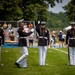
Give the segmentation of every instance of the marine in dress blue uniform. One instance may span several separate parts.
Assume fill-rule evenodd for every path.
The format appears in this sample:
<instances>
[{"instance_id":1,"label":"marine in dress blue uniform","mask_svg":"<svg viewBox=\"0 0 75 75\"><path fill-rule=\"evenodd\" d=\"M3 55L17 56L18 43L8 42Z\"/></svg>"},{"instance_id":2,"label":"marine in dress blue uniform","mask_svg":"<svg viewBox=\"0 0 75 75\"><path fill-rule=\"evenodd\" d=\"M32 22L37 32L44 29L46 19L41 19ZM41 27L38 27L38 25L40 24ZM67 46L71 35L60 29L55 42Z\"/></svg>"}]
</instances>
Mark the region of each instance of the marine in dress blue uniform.
<instances>
[{"instance_id":1,"label":"marine in dress blue uniform","mask_svg":"<svg viewBox=\"0 0 75 75\"><path fill-rule=\"evenodd\" d=\"M0 61L1 59L1 47L3 43L3 39L4 33L3 29L1 29L1 23L0 25Z\"/></svg>"},{"instance_id":2,"label":"marine in dress blue uniform","mask_svg":"<svg viewBox=\"0 0 75 75\"><path fill-rule=\"evenodd\" d=\"M23 26L24 26L24 23L22 22L21 21L19 29L17 30L19 35L19 46L20 46L22 51L22 55L15 63L15 64L19 69L20 67L20 63L24 69L25 68L27 67L26 59L28 55L27 42L26 37L30 35L31 33L32 35L33 30L29 31L31 32L26 33Z\"/></svg>"},{"instance_id":3,"label":"marine in dress blue uniform","mask_svg":"<svg viewBox=\"0 0 75 75\"><path fill-rule=\"evenodd\" d=\"M0 26L0 46L3 45L3 40L4 32L2 28L1 29L1 24Z\"/></svg>"},{"instance_id":4,"label":"marine in dress blue uniform","mask_svg":"<svg viewBox=\"0 0 75 75\"><path fill-rule=\"evenodd\" d=\"M49 40L50 42L49 37L49 32L45 27L46 23L43 21L41 21L41 24L39 28L36 27L36 30L39 36L38 37L38 43L39 55L39 65L44 66L42 65L47 65L45 63L46 59L47 49L49 47L47 47L49 44Z\"/></svg>"},{"instance_id":5,"label":"marine in dress blue uniform","mask_svg":"<svg viewBox=\"0 0 75 75\"><path fill-rule=\"evenodd\" d=\"M70 24L72 28L67 31L66 38L66 44L68 44L68 52L69 64L71 65L75 65L75 22L70 22Z\"/></svg>"}]
</instances>

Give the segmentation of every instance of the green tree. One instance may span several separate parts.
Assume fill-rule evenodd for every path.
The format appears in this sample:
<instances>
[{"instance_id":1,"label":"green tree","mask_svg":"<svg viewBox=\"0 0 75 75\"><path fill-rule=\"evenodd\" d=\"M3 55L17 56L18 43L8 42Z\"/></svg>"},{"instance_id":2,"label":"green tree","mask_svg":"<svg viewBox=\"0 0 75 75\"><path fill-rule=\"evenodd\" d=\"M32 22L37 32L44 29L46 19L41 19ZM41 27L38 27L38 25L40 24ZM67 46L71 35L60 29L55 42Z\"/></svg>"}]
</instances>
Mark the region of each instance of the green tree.
<instances>
[{"instance_id":1,"label":"green tree","mask_svg":"<svg viewBox=\"0 0 75 75\"><path fill-rule=\"evenodd\" d=\"M48 19L47 24L48 28L61 28L62 29L66 27L67 25L68 27L68 17L67 19L66 13L61 12L57 13L59 14L51 12L47 12L48 16Z\"/></svg>"},{"instance_id":2,"label":"green tree","mask_svg":"<svg viewBox=\"0 0 75 75\"><path fill-rule=\"evenodd\" d=\"M38 20L36 19L40 20L38 19L42 20L46 20L47 22L47 9L50 3L51 7L55 6L55 1L59 3L60 2L62 2L62 0L22 0L20 6L22 8L23 12L24 12L23 17L25 20Z\"/></svg>"},{"instance_id":3,"label":"green tree","mask_svg":"<svg viewBox=\"0 0 75 75\"><path fill-rule=\"evenodd\" d=\"M19 0L1 0L0 3L0 20L18 20L23 17L23 13L21 9L18 5L19 4Z\"/></svg>"},{"instance_id":4,"label":"green tree","mask_svg":"<svg viewBox=\"0 0 75 75\"><path fill-rule=\"evenodd\" d=\"M0 3L0 20L18 20L24 18L26 20L35 20L36 21L38 19L43 20L47 20L47 9L50 3L51 7L55 6L55 1L59 3L60 2L62 2L62 0L1 0Z\"/></svg>"},{"instance_id":5,"label":"green tree","mask_svg":"<svg viewBox=\"0 0 75 75\"><path fill-rule=\"evenodd\" d=\"M71 0L66 6L64 6L65 11L66 9L66 13L67 15L69 20L71 21L75 21L75 17L74 19L75 15L75 0Z\"/></svg>"}]
</instances>

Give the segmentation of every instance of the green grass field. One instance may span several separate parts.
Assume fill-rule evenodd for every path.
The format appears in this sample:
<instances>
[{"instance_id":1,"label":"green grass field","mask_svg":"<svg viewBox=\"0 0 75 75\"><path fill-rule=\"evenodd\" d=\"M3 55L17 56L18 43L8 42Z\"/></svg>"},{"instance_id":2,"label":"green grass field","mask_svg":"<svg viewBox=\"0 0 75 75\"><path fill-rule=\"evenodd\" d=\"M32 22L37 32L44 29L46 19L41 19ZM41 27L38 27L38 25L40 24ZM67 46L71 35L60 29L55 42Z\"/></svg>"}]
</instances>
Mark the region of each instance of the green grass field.
<instances>
[{"instance_id":1,"label":"green grass field","mask_svg":"<svg viewBox=\"0 0 75 75\"><path fill-rule=\"evenodd\" d=\"M14 63L21 55L20 48L2 48L1 58L0 63L0 75L75 75L75 66L69 66L68 63L68 57L67 53L64 53L67 52L67 48L59 48L57 49L49 48L47 54L46 62L46 66L39 66L38 48L28 48L29 52L29 55L27 61L28 67L26 68L17 68L14 64ZM64 51L64 52L60 52L63 51Z\"/></svg>"}]
</instances>

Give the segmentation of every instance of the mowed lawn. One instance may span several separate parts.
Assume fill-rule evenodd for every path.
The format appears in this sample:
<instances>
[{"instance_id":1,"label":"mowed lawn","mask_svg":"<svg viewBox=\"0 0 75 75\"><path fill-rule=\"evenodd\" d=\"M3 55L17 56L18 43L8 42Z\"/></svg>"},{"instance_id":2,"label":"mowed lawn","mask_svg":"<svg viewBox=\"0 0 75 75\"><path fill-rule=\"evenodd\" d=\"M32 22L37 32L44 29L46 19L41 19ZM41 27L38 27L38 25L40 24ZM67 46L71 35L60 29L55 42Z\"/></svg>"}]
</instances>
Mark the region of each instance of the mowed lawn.
<instances>
[{"instance_id":1,"label":"mowed lawn","mask_svg":"<svg viewBox=\"0 0 75 75\"><path fill-rule=\"evenodd\" d=\"M68 65L68 59L67 48L59 48L57 49L49 48L47 54L46 62L46 66L39 66L39 61L38 48L28 48L29 52L29 55L27 61L28 67L26 68L17 68L14 64L14 63L21 55L20 48L2 48L1 56L0 65L0 75L75 75L75 66L72 66Z\"/></svg>"}]
</instances>

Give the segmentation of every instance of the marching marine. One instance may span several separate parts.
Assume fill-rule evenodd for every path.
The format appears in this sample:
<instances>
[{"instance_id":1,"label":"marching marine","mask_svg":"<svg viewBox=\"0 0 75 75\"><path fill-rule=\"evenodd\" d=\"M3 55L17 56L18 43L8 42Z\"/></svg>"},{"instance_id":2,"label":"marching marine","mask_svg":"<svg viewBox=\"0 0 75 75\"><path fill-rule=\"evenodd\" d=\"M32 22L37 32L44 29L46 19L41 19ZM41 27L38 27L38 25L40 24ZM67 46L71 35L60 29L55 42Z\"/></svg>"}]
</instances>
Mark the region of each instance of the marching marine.
<instances>
[{"instance_id":1,"label":"marching marine","mask_svg":"<svg viewBox=\"0 0 75 75\"><path fill-rule=\"evenodd\" d=\"M24 27L24 22L22 22L21 21L20 26L18 30L19 38L19 46L20 46L22 51L22 55L15 63L15 64L19 69L20 67L20 63L24 69L25 68L27 67L26 60L26 59L28 55L27 42L26 37L33 33L34 29L33 29L29 32L25 32Z\"/></svg>"},{"instance_id":2,"label":"marching marine","mask_svg":"<svg viewBox=\"0 0 75 75\"><path fill-rule=\"evenodd\" d=\"M68 30L66 36L66 43L68 46L68 52L69 64L71 65L75 65L75 22L70 22L71 27L72 28Z\"/></svg>"},{"instance_id":3,"label":"marching marine","mask_svg":"<svg viewBox=\"0 0 75 75\"><path fill-rule=\"evenodd\" d=\"M1 23L0 25L0 46L4 45L4 31L1 27Z\"/></svg>"},{"instance_id":4,"label":"marching marine","mask_svg":"<svg viewBox=\"0 0 75 75\"><path fill-rule=\"evenodd\" d=\"M39 55L39 65L44 66L42 65L47 65L45 63L46 59L47 49L49 47L47 47L49 44L49 40L50 42L49 37L49 31L45 28L46 22L43 21L42 20L39 28L36 27L36 30L39 36L38 37L38 43Z\"/></svg>"},{"instance_id":5,"label":"marching marine","mask_svg":"<svg viewBox=\"0 0 75 75\"><path fill-rule=\"evenodd\" d=\"M4 41L3 36L4 38L4 32L2 28L1 27L1 23L0 25L0 61L1 59L1 47L4 43Z\"/></svg>"}]
</instances>

